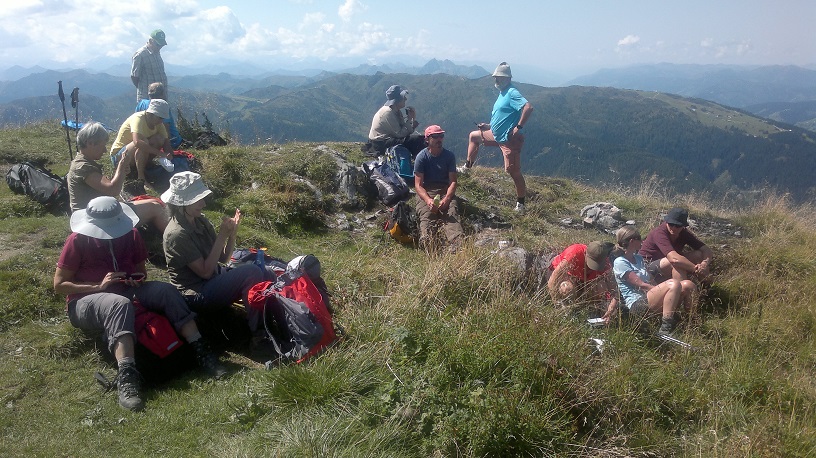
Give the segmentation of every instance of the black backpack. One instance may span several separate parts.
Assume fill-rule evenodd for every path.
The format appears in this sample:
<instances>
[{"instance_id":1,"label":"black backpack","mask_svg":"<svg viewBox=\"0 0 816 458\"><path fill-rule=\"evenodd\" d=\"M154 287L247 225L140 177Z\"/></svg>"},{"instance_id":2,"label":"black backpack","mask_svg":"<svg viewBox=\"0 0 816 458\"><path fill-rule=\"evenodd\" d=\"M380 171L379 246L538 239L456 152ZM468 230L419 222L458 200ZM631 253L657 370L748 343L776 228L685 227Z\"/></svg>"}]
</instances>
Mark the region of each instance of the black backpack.
<instances>
[{"instance_id":1,"label":"black backpack","mask_svg":"<svg viewBox=\"0 0 816 458\"><path fill-rule=\"evenodd\" d=\"M379 200L386 205L392 205L406 197L410 194L410 190L404 179L391 168L386 161L379 160L367 162L363 164L363 168L368 177L370 182L376 186Z\"/></svg>"},{"instance_id":2,"label":"black backpack","mask_svg":"<svg viewBox=\"0 0 816 458\"><path fill-rule=\"evenodd\" d=\"M6 180L9 187L14 193L26 195L50 209L69 212L69 196L67 184L65 179L54 174L48 170L28 162L12 165L7 173Z\"/></svg>"}]
</instances>

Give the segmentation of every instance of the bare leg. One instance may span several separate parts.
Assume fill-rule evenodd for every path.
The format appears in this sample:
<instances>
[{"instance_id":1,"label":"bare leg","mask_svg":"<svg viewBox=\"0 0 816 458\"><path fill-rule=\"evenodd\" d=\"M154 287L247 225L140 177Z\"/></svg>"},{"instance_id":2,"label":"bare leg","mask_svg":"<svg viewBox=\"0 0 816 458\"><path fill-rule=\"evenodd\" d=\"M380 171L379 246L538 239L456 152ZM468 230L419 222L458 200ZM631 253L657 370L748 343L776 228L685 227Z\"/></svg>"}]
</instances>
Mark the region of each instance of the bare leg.
<instances>
[{"instance_id":1,"label":"bare leg","mask_svg":"<svg viewBox=\"0 0 816 458\"><path fill-rule=\"evenodd\" d=\"M125 334L115 341L113 351L115 359L118 361L120 361L125 358L134 358L135 353L134 350L134 341L133 336L129 334Z\"/></svg>"},{"instance_id":2,"label":"bare leg","mask_svg":"<svg viewBox=\"0 0 816 458\"><path fill-rule=\"evenodd\" d=\"M139 218L140 224L147 223L151 224L162 234L170 221L164 207L163 207L161 203L155 200L150 199L148 200L141 200L128 203Z\"/></svg>"}]
</instances>

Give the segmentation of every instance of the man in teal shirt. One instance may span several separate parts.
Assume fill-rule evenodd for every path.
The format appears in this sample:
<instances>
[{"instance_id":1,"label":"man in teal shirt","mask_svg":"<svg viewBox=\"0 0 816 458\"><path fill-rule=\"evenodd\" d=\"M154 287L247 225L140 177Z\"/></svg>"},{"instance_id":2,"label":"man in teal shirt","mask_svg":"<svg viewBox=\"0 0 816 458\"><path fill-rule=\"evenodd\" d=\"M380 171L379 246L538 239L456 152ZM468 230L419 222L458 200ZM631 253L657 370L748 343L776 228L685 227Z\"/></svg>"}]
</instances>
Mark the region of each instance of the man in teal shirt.
<instances>
[{"instance_id":1,"label":"man in teal shirt","mask_svg":"<svg viewBox=\"0 0 816 458\"><path fill-rule=\"evenodd\" d=\"M457 170L461 173L467 173L475 161L479 148L483 144L490 146L499 146L503 153L505 169L514 181L517 197L515 211L520 213L524 211L526 192L526 184L520 168L520 156L525 137L520 132L528 120L533 110L532 106L511 83L512 75L510 67L506 62L502 62L493 73L496 88L500 91L499 95L493 107L490 124L480 123L477 130L470 132L466 164Z\"/></svg>"}]
</instances>

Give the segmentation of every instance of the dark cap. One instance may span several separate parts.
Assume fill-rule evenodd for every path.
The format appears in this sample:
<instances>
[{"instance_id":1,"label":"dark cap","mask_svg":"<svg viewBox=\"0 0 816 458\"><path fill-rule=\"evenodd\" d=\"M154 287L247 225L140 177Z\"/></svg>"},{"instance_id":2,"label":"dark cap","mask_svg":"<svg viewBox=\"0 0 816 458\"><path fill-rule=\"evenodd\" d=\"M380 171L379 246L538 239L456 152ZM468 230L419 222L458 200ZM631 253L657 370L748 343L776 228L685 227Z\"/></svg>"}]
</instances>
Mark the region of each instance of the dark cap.
<instances>
[{"instance_id":1,"label":"dark cap","mask_svg":"<svg viewBox=\"0 0 816 458\"><path fill-rule=\"evenodd\" d=\"M687 227L688 225L688 212L685 208L673 207L669 212L664 218L667 223L678 226Z\"/></svg>"}]
</instances>

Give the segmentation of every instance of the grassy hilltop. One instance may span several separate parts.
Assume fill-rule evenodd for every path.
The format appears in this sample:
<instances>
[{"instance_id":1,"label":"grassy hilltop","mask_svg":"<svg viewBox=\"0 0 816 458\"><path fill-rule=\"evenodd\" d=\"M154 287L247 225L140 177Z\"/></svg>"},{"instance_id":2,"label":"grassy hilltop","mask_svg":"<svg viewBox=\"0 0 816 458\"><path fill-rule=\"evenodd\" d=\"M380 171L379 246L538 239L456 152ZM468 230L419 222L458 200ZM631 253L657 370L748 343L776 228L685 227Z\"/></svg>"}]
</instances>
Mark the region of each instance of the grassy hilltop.
<instances>
[{"instance_id":1,"label":"grassy hilltop","mask_svg":"<svg viewBox=\"0 0 816 458\"><path fill-rule=\"evenodd\" d=\"M203 161L205 179L215 192L207 211L212 220L240 205L246 216L239 233L239 246L268 246L271 254L284 258L311 252L321 259L338 321L347 334L338 346L306 364L268 370L239 353L226 353L232 374L224 381L208 381L195 371L147 393L147 409L141 413L126 412L92 380L95 370L113 375L113 368L94 342L67 323L63 299L52 291L53 268L69 228L67 217L49 214L30 200L0 187L0 453L4 456L211 456L353 457L668 456L743 457L812 456L816 446L816 259L815 209L770 196L751 208L734 209L712 196L673 195L648 178L626 189L595 189L562 179L528 177L529 196L526 216L512 215L512 182L502 170L479 167L459 182L468 233L488 221L506 222L496 235L534 252L557 250L571 243L613 238L593 230L562 226L562 218L577 219L583 204L612 201L646 233L673 204L689 206L705 241L715 250L715 284L701 302L698 316L676 333L697 351L657 345L624 322L597 331L586 327L582 313L557 309L532 279L492 252L496 247L467 244L460 252L431 257L383 237L381 206L363 197L352 203L338 198L334 177L338 167L326 151L333 150L360 164L357 144L290 144L249 147L233 146L193 152ZM42 124L0 131L0 162L5 166L27 159L46 161L57 173L66 173L69 159L64 131ZM608 340L600 355L588 342L591 336ZM150 265L151 278L167 279L162 265Z\"/></svg>"}]
</instances>

